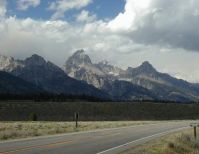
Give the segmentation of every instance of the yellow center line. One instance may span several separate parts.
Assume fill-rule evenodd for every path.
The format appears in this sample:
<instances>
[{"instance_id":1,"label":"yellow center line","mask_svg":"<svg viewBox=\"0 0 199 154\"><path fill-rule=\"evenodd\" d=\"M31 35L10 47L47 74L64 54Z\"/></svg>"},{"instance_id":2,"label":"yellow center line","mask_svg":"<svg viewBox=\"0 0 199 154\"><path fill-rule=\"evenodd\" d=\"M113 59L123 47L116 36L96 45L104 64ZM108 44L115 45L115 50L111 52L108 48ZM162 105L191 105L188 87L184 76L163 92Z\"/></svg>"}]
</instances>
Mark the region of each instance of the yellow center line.
<instances>
[{"instance_id":1,"label":"yellow center line","mask_svg":"<svg viewBox=\"0 0 199 154\"><path fill-rule=\"evenodd\" d=\"M102 134L98 136L93 137L95 138L105 138L115 136L123 134L121 133L111 133L109 134Z\"/></svg>"},{"instance_id":2,"label":"yellow center line","mask_svg":"<svg viewBox=\"0 0 199 154\"><path fill-rule=\"evenodd\" d=\"M36 148L40 148L44 149L53 148L53 147L65 144L74 143L74 141L70 140L68 141L57 142L53 143L40 145L30 146L22 148L12 150L0 152L0 154L8 154L24 151L28 151ZM113 133L115 134L110 133L110 134L105 133L103 134L99 135L101 136L90 137L84 138L84 140L86 139L86 141L95 139L96 138L101 138L113 136L119 135L122 133Z\"/></svg>"},{"instance_id":3,"label":"yellow center line","mask_svg":"<svg viewBox=\"0 0 199 154\"><path fill-rule=\"evenodd\" d=\"M12 150L8 151L0 152L0 154L8 154L18 152L31 150L37 148L39 148L52 147L64 144L68 144L73 142L71 139L70 141L58 142L48 144L40 145L31 146L17 149Z\"/></svg>"}]
</instances>

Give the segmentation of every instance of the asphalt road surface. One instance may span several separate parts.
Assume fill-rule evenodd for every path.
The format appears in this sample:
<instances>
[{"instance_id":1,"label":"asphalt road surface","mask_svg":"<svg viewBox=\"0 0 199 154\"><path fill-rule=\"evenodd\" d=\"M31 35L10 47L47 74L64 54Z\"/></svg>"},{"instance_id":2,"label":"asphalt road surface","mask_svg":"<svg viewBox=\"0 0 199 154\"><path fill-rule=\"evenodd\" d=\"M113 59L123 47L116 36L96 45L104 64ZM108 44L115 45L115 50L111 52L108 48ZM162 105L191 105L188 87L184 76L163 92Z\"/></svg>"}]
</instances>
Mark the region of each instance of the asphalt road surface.
<instances>
[{"instance_id":1,"label":"asphalt road surface","mask_svg":"<svg viewBox=\"0 0 199 154\"><path fill-rule=\"evenodd\" d=\"M114 153L114 154L131 147L145 142L152 139L157 138L164 135L172 132L179 131L189 128L190 122L186 121L180 122L166 122L154 124L139 125L135 126L119 128L98 130L85 132L65 134L28 139L16 140L4 142L0 142L0 154L93 154Z\"/></svg>"}]
</instances>

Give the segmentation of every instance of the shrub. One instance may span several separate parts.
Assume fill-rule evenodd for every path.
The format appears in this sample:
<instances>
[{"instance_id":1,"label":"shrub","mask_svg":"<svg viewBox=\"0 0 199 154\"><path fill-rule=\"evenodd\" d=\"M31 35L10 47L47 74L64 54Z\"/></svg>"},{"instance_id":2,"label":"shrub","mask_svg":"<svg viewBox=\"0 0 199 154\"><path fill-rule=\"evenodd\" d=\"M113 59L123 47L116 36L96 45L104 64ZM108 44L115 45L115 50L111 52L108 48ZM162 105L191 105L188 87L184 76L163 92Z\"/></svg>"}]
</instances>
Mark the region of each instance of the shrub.
<instances>
[{"instance_id":1,"label":"shrub","mask_svg":"<svg viewBox=\"0 0 199 154\"><path fill-rule=\"evenodd\" d=\"M29 116L29 120L32 121L37 121L38 118L36 113L31 113Z\"/></svg>"},{"instance_id":2,"label":"shrub","mask_svg":"<svg viewBox=\"0 0 199 154\"><path fill-rule=\"evenodd\" d=\"M175 147L174 143L170 142L169 141L168 146L171 150L172 149Z\"/></svg>"}]
</instances>

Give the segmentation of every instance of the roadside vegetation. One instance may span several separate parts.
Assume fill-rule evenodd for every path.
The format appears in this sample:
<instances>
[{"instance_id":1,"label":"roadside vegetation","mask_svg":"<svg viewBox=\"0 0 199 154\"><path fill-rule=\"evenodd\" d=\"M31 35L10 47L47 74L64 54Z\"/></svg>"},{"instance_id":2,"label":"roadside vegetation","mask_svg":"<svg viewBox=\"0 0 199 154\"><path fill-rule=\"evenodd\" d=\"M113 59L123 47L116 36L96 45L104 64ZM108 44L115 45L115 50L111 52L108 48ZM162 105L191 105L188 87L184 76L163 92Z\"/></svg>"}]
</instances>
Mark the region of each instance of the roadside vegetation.
<instances>
[{"instance_id":1,"label":"roadside vegetation","mask_svg":"<svg viewBox=\"0 0 199 154\"><path fill-rule=\"evenodd\" d=\"M4 140L13 139L23 138L39 136L49 135L65 133L92 130L106 128L111 128L129 126L137 125L146 124L158 123L158 121L122 121L114 122L102 121L100 122L79 122L78 124L78 128L75 127L75 123L73 122L0 122L0 140Z\"/></svg>"},{"instance_id":2,"label":"roadside vegetation","mask_svg":"<svg viewBox=\"0 0 199 154\"><path fill-rule=\"evenodd\" d=\"M199 132L198 135L197 133L198 137L197 139L194 139L193 133L193 129L190 129L183 132L179 132L174 134L172 134L165 136L160 139L155 139L157 140L150 141L144 144L133 148L125 151L119 154L199 154Z\"/></svg>"}]
</instances>

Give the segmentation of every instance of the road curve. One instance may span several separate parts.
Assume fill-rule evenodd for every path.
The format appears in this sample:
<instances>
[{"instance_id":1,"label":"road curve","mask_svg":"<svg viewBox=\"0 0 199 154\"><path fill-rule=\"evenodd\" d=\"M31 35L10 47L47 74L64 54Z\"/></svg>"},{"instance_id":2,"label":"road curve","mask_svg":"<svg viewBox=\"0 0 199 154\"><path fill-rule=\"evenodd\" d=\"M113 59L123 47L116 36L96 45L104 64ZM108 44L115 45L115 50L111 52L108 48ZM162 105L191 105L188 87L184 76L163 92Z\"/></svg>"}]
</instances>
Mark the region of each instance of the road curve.
<instances>
[{"instance_id":1,"label":"road curve","mask_svg":"<svg viewBox=\"0 0 199 154\"><path fill-rule=\"evenodd\" d=\"M97 154L110 153L116 153L135 145L140 144L147 141L175 131L180 131L180 130L189 128L190 121L184 121L180 122L166 122L154 124L139 125L135 126L118 128L98 130L85 132L58 135L42 137L30 139L16 140L4 142L0 142L0 154L94 154L99 153Z\"/></svg>"}]
</instances>

